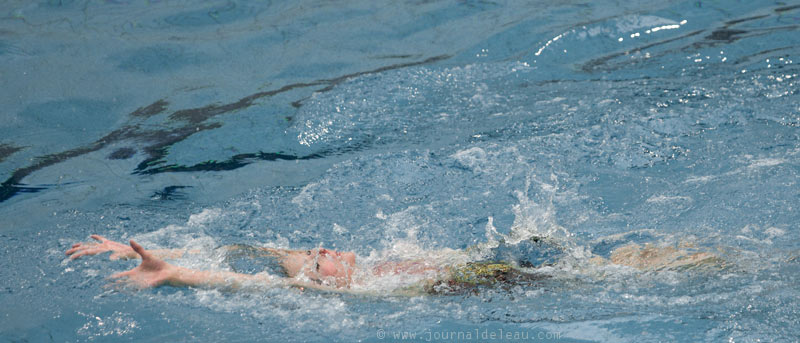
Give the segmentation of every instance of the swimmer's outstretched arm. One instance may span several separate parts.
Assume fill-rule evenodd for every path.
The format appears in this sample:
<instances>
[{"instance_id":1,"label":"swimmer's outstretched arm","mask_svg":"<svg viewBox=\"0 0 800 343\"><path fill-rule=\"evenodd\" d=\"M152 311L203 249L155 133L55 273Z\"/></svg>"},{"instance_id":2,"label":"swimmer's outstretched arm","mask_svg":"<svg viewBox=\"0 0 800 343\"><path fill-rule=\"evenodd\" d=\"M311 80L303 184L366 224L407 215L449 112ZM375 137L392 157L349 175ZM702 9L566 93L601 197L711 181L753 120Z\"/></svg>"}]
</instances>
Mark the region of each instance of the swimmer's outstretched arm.
<instances>
[{"instance_id":1,"label":"swimmer's outstretched arm","mask_svg":"<svg viewBox=\"0 0 800 343\"><path fill-rule=\"evenodd\" d=\"M129 248L143 260L140 265L130 270L112 275L112 278L120 279L120 282L134 285L141 288L156 287L164 285L208 288L229 289L234 290L249 286L265 285L270 283L269 279L263 276L221 271L200 271L172 265L160 259L151 252L146 250L131 239Z\"/></svg>"},{"instance_id":2,"label":"swimmer's outstretched arm","mask_svg":"<svg viewBox=\"0 0 800 343\"><path fill-rule=\"evenodd\" d=\"M72 259L76 259L83 256L94 255L110 251L113 253L108 257L112 260L121 259L135 259L140 257L130 246L122 243L110 240L102 236L94 234L90 237L94 239L98 242L83 242L74 244L66 253ZM156 257L164 259L179 258L187 253L194 254L201 252L197 250L173 249L157 249L153 250L147 250Z\"/></svg>"}]
</instances>

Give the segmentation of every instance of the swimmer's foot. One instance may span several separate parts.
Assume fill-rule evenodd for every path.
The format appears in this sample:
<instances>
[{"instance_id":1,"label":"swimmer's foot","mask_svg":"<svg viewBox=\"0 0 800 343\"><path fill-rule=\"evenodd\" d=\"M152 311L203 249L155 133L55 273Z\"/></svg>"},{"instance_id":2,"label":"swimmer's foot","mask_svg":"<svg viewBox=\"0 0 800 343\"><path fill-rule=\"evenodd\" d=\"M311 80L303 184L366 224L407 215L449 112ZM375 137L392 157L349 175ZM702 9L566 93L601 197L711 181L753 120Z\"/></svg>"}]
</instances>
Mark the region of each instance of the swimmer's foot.
<instances>
[{"instance_id":1,"label":"swimmer's foot","mask_svg":"<svg viewBox=\"0 0 800 343\"><path fill-rule=\"evenodd\" d=\"M622 247L612 252L610 259L610 263L632 267L643 271L648 270L656 271L663 270L674 270L679 271L705 269L722 269L728 267L728 262L713 253L707 252L690 252L686 250L669 247L659 247L649 244L642 246L635 244L632 244ZM592 261L598 263L600 260Z\"/></svg>"}]
</instances>

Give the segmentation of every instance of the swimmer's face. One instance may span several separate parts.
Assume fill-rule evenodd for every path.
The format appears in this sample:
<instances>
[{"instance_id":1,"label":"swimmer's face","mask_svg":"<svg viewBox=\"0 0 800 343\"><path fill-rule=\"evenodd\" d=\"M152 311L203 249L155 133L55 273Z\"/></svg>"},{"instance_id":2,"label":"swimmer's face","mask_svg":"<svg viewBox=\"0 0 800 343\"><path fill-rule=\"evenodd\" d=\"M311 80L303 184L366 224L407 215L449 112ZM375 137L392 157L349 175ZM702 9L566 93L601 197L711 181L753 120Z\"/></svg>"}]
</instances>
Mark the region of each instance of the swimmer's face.
<instances>
[{"instance_id":1,"label":"swimmer's face","mask_svg":"<svg viewBox=\"0 0 800 343\"><path fill-rule=\"evenodd\" d=\"M281 263L290 277L294 277L302 273L310 279L315 281L332 282L339 287L345 286L350 283L355 265L355 254L352 252L341 252L319 248L321 249L301 250L288 251Z\"/></svg>"}]
</instances>

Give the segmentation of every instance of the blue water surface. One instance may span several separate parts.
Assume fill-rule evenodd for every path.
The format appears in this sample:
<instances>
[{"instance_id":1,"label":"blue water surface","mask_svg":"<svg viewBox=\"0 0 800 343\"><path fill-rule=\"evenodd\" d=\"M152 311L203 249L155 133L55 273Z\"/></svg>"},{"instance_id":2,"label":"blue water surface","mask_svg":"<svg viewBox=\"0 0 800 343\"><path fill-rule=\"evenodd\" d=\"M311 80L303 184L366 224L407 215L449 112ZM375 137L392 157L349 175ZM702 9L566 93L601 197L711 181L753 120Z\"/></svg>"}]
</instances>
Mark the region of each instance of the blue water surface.
<instances>
[{"instance_id":1,"label":"blue water surface","mask_svg":"<svg viewBox=\"0 0 800 343\"><path fill-rule=\"evenodd\" d=\"M740 342L795 342L800 340L800 184L800 3L792 1L347 1L8 1L0 5L0 309L0 338L4 341L344 341L377 341ZM240 293L166 287L138 291L105 287L111 274L135 267L137 261L110 261L103 255L70 261L63 252L95 232L120 241L135 239L149 248L196 248L212 252L172 262L194 268L231 270L212 250L225 244L242 243L298 249L321 246L353 251L366 263L384 258L417 258L448 249L487 248L497 259L535 259L549 280L537 285L503 285L450 295L401 295L388 286L357 294L309 291L279 287ZM687 247L714 253L728 264L723 269L646 271L589 262L629 243ZM564 248L554 255L529 244L537 236Z\"/></svg>"}]
</instances>

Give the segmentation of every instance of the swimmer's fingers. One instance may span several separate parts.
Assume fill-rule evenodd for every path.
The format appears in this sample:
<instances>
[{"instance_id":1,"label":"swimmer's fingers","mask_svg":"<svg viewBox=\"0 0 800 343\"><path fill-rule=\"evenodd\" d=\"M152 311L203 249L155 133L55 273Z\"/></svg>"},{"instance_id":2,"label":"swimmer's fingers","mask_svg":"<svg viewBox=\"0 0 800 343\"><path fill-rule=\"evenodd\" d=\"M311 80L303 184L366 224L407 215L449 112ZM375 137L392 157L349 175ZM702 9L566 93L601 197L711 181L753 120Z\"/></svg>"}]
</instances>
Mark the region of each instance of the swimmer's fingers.
<instances>
[{"instance_id":1,"label":"swimmer's fingers","mask_svg":"<svg viewBox=\"0 0 800 343\"><path fill-rule=\"evenodd\" d=\"M90 237L100 242L100 245L106 246L110 249L118 250L121 249L125 249L129 247L125 244L111 240L110 240L103 236L95 234L94 234L90 236Z\"/></svg>"},{"instance_id":2,"label":"swimmer's fingers","mask_svg":"<svg viewBox=\"0 0 800 343\"><path fill-rule=\"evenodd\" d=\"M81 247L81 243L77 243L72 246L71 249L68 250L64 253L67 255L71 255L81 249L78 249Z\"/></svg>"},{"instance_id":3,"label":"swimmer's fingers","mask_svg":"<svg viewBox=\"0 0 800 343\"><path fill-rule=\"evenodd\" d=\"M116 273L110 276L110 278L114 279L127 278L134 274L134 272L133 270L129 270L127 271Z\"/></svg>"},{"instance_id":4,"label":"swimmer's fingers","mask_svg":"<svg viewBox=\"0 0 800 343\"><path fill-rule=\"evenodd\" d=\"M72 246L72 248L66 251L66 255L71 256L72 260L87 255L94 255L109 251L113 252L109 258L112 260L136 258L136 254L130 246L117 242L109 240L103 236L97 235L91 235L92 238L99 242L87 242L77 243Z\"/></svg>"},{"instance_id":5,"label":"swimmer's fingers","mask_svg":"<svg viewBox=\"0 0 800 343\"><path fill-rule=\"evenodd\" d=\"M102 236L96 234L92 234L90 237L102 243L103 242L108 241L108 239Z\"/></svg>"},{"instance_id":6,"label":"swimmer's fingers","mask_svg":"<svg viewBox=\"0 0 800 343\"><path fill-rule=\"evenodd\" d=\"M84 251L88 249L92 249L97 247L98 246L94 243L77 243L72 246L72 248L66 251L66 255L72 255L80 251Z\"/></svg>"},{"instance_id":7,"label":"swimmer's fingers","mask_svg":"<svg viewBox=\"0 0 800 343\"><path fill-rule=\"evenodd\" d=\"M107 251L109 249L102 250L98 250L106 240L104 237L97 235L93 235L90 237L102 243L100 244L93 242L81 242L73 244L70 249L65 252L66 255L72 255L72 259L89 254L93 255L103 251ZM86 253L84 252L90 250L94 253ZM82 252L78 254L74 254L77 252Z\"/></svg>"},{"instance_id":8,"label":"swimmer's fingers","mask_svg":"<svg viewBox=\"0 0 800 343\"><path fill-rule=\"evenodd\" d=\"M70 255L70 259L76 259L80 257L90 255L94 255L108 251L107 249L99 248L85 248L73 254L67 254Z\"/></svg>"}]
</instances>

